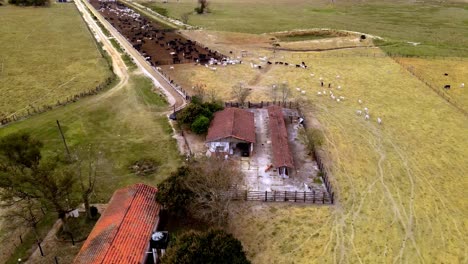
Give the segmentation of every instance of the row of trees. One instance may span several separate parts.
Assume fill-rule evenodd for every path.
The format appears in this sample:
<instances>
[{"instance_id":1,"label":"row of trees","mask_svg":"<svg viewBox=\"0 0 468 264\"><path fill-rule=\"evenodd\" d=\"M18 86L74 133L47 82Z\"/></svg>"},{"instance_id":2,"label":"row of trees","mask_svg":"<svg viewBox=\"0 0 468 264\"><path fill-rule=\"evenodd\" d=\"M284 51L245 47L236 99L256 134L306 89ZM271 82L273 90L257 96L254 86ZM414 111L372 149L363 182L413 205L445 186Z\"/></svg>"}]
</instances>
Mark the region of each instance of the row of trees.
<instances>
[{"instance_id":1,"label":"row of trees","mask_svg":"<svg viewBox=\"0 0 468 264\"><path fill-rule=\"evenodd\" d=\"M16 223L23 222L34 229L39 221L39 212L46 208L56 213L63 223L63 229L67 232L67 219L66 214L77 207L79 203L84 203L88 217L92 218L89 202L89 198L94 189L96 181L96 162L89 162L86 167L77 154L73 159L55 153L44 157L41 152L44 144L27 133L18 133L6 136L0 140L0 195L1 205L9 209L6 216L14 219Z\"/></svg>"}]
</instances>

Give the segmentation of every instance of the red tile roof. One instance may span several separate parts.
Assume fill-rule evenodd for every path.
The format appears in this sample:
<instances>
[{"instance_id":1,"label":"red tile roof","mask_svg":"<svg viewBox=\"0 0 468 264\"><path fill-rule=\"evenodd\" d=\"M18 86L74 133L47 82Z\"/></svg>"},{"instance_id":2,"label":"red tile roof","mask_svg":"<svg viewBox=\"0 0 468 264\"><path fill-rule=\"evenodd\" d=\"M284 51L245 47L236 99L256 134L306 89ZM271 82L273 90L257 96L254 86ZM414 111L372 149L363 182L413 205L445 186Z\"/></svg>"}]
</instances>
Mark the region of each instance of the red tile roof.
<instances>
[{"instance_id":1,"label":"red tile roof","mask_svg":"<svg viewBox=\"0 0 468 264\"><path fill-rule=\"evenodd\" d=\"M217 141L222 139L232 137L244 141L255 143L256 139L255 134L254 113L248 111L236 108L227 108L222 111L216 112L214 118L211 122L206 139L207 142Z\"/></svg>"},{"instance_id":2,"label":"red tile roof","mask_svg":"<svg viewBox=\"0 0 468 264\"><path fill-rule=\"evenodd\" d=\"M292 154L288 142L288 135L282 109L280 106L268 106L269 124L272 144L273 160L273 166L277 168L281 167L285 167L294 168L294 164Z\"/></svg>"},{"instance_id":3,"label":"red tile roof","mask_svg":"<svg viewBox=\"0 0 468 264\"><path fill-rule=\"evenodd\" d=\"M159 214L160 206L155 201L156 188L143 184L136 184L125 188L117 190L113 195L106 209L101 216L73 262L77 264L111 263L115 264L120 263L124 264L143 263L146 251L148 249L150 237L156 226L159 220Z\"/></svg>"}]
</instances>

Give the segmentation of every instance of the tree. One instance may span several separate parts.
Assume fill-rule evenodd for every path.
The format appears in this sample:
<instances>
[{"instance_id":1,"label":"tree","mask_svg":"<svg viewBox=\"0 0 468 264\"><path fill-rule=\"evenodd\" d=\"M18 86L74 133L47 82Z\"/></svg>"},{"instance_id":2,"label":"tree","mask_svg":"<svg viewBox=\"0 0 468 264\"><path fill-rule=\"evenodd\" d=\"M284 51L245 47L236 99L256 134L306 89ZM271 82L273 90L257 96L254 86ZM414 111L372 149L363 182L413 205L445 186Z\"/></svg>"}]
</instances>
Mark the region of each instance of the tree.
<instances>
[{"instance_id":1,"label":"tree","mask_svg":"<svg viewBox=\"0 0 468 264\"><path fill-rule=\"evenodd\" d=\"M250 95L251 91L248 87L247 89L243 83L237 83L237 84L233 86L231 91L232 95L233 96L234 96L241 105L244 105L247 98Z\"/></svg>"},{"instance_id":2,"label":"tree","mask_svg":"<svg viewBox=\"0 0 468 264\"><path fill-rule=\"evenodd\" d=\"M166 254L162 257L162 264L215 264L220 263L243 264L249 264L250 262L247 258L243 249L241 242L231 235L222 230L210 230L206 232L197 232L192 230L184 233L177 237L174 244L168 249Z\"/></svg>"},{"instance_id":3,"label":"tree","mask_svg":"<svg viewBox=\"0 0 468 264\"><path fill-rule=\"evenodd\" d=\"M285 104L289 97L291 93L291 91L287 83L285 82L284 82L279 85L279 88L281 96L282 103Z\"/></svg>"},{"instance_id":4,"label":"tree","mask_svg":"<svg viewBox=\"0 0 468 264\"><path fill-rule=\"evenodd\" d=\"M184 24L188 24L189 19L191 14L193 13L190 12L185 12L187 13L183 13L181 16L181 20Z\"/></svg>"},{"instance_id":5,"label":"tree","mask_svg":"<svg viewBox=\"0 0 468 264\"><path fill-rule=\"evenodd\" d=\"M198 0L198 7L195 8L195 10L198 14L202 14L207 11L209 3L208 0Z\"/></svg>"},{"instance_id":6,"label":"tree","mask_svg":"<svg viewBox=\"0 0 468 264\"><path fill-rule=\"evenodd\" d=\"M88 219L93 219L93 216L91 212L90 203L90 197L94 190L95 185L97 177L96 176L96 172L99 161L99 157L95 157L89 148L88 153L87 168L84 169L82 165L83 161L80 157L77 157L78 160L77 165L77 171L78 177L80 184L80 190L81 198L83 202L85 208L86 214ZM83 176L84 173L87 176Z\"/></svg>"},{"instance_id":7,"label":"tree","mask_svg":"<svg viewBox=\"0 0 468 264\"><path fill-rule=\"evenodd\" d=\"M167 178L158 185L158 191L155 197L157 202L158 202L166 209L167 209L172 213L179 216L187 213L187 205L190 201L193 196L192 191L187 188L185 183L190 173L190 168L187 166L182 166L175 172L174 172Z\"/></svg>"},{"instance_id":8,"label":"tree","mask_svg":"<svg viewBox=\"0 0 468 264\"><path fill-rule=\"evenodd\" d=\"M43 159L41 155L41 149L43 145L40 141L34 139L28 134L22 133L8 135L0 140L0 188L3 190L0 194L0 199L7 205L12 205L22 201L37 202L45 207L52 208L56 212L66 228L66 213L77 204L77 200L73 192L73 186L75 182L71 168L67 162L62 160L60 156L53 156L47 159Z\"/></svg>"},{"instance_id":9,"label":"tree","mask_svg":"<svg viewBox=\"0 0 468 264\"><path fill-rule=\"evenodd\" d=\"M197 134L203 134L207 132L210 124L210 120L206 117L203 115L201 115L197 117L197 119L192 123L191 128L191 130Z\"/></svg>"},{"instance_id":10,"label":"tree","mask_svg":"<svg viewBox=\"0 0 468 264\"><path fill-rule=\"evenodd\" d=\"M232 199L230 189L241 181L243 177L241 173L236 166L227 161L214 159L203 159L192 162L187 166L182 167L170 177L158 185L158 192L155 199L165 207L170 212L177 214L185 213L189 214L193 217L216 226L223 226L227 223Z\"/></svg>"}]
</instances>

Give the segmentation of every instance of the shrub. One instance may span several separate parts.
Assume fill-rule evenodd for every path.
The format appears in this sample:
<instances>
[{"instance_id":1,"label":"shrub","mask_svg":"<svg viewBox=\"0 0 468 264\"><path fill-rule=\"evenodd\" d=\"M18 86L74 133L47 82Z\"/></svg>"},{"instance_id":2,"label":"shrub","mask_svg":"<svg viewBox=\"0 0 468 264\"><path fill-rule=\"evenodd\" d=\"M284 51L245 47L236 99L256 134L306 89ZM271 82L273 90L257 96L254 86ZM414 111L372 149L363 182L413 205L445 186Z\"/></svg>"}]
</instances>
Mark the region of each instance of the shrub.
<instances>
[{"instance_id":1,"label":"shrub","mask_svg":"<svg viewBox=\"0 0 468 264\"><path fill-rule=\"evenodd\" d=\"M191 128L191 130L197 134L203 134L207 132L210 124L210 119L209 119L203 115L201 115L197 117L197 119L192 123Z\"/></svg>"},{"instance_id":2,"label":"shrub","mask_svg":"<svg viewBox=\"0 0 468 264\"><path fill-rule=\"evenodd\" d=\"M242 264L249 264L250 262L246 256L241 243L233 236L222 230L210 230L206 232L197 232L192 230L182 234L176 238L175 242L167 251L167 252L162 259L162 264L184 264L192 263L196 264L200 263L207 264L223 263Z\"/></svg>"}]
</instances>

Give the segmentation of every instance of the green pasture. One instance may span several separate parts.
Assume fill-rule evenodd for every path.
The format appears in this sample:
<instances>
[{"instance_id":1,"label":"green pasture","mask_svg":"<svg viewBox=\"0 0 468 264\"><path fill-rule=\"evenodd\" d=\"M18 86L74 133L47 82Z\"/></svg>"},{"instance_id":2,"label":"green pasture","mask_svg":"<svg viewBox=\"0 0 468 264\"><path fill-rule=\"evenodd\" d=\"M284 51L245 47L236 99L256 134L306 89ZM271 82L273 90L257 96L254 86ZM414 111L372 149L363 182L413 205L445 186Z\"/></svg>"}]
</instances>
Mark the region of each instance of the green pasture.
<instances>
[{"instance_id":1,"label":"green pasture","mask_svg":"<svg viewBox=\"0 0 468 264\"><path fill-rule=\"evenodd\" d=\"M189 24L200 26L206 29L214 30L253 33L261 33L314 28L329 28L356 31L379 36L386 38L385 42L377 42L386 52L394 54L424 56L468 56L468 10L466 2L458 1L391 1L375 0L371 1L341 0L334 1L334 5L329 0L280 0L276 1L264 0L218 0L209 2L210 13L200 15L192 14L189 19ZM159 1L138 0L143 4L157 10L166 9L169 16L180 19L182 14L193 11L197 1L191 0L171 0L164 4ZM406 42L416 42L421 44L414 46Z\"/></svg>"},{"instance_id":2,"label":"green pasture","mask_svg":"<svg viewBox=\"0 0 468 264\"><path fill-rule=\"evenodd\" d=\"M29 109L41 107L45 105L55 105L59 99L62 103L68 97L93 89L112 74L106 61L101 55L93 38L79 14L74 4L52 4L49 8L17 7L9 5L0 7L0 93L0 116L8 116L14 113L23 115Z\"/></svg>"},{"instance_id":3,"label":"green pasture","mask_svg":"<svg viewBox=\"0 0 468 264\"><path fill-rule=\"evenodd\" d=\"M153 86L150 80L140 76L132 76L128 85L113 93L112 89L100 95L83 99L75 103L52 110L0 129L0 137L16 131L26 131L44 142L46 155L54 152L65 153L64 147L55 121L60 120L68 145L72 151L83 152L90 147L95 152L102 152L103 156L98 167L98 181L93 202L105 203L116 189L137 182L142 182L154 185L169 175L178 165L180 161L175 140L171 138L172 131L165 113L167 106L165 99L156 94L151 92ZM132 163L143 158L152 158L159 162L160 166L155 174L148 176L137 176L131 172L129 168Z\"/></svg>"}]
</instances>

